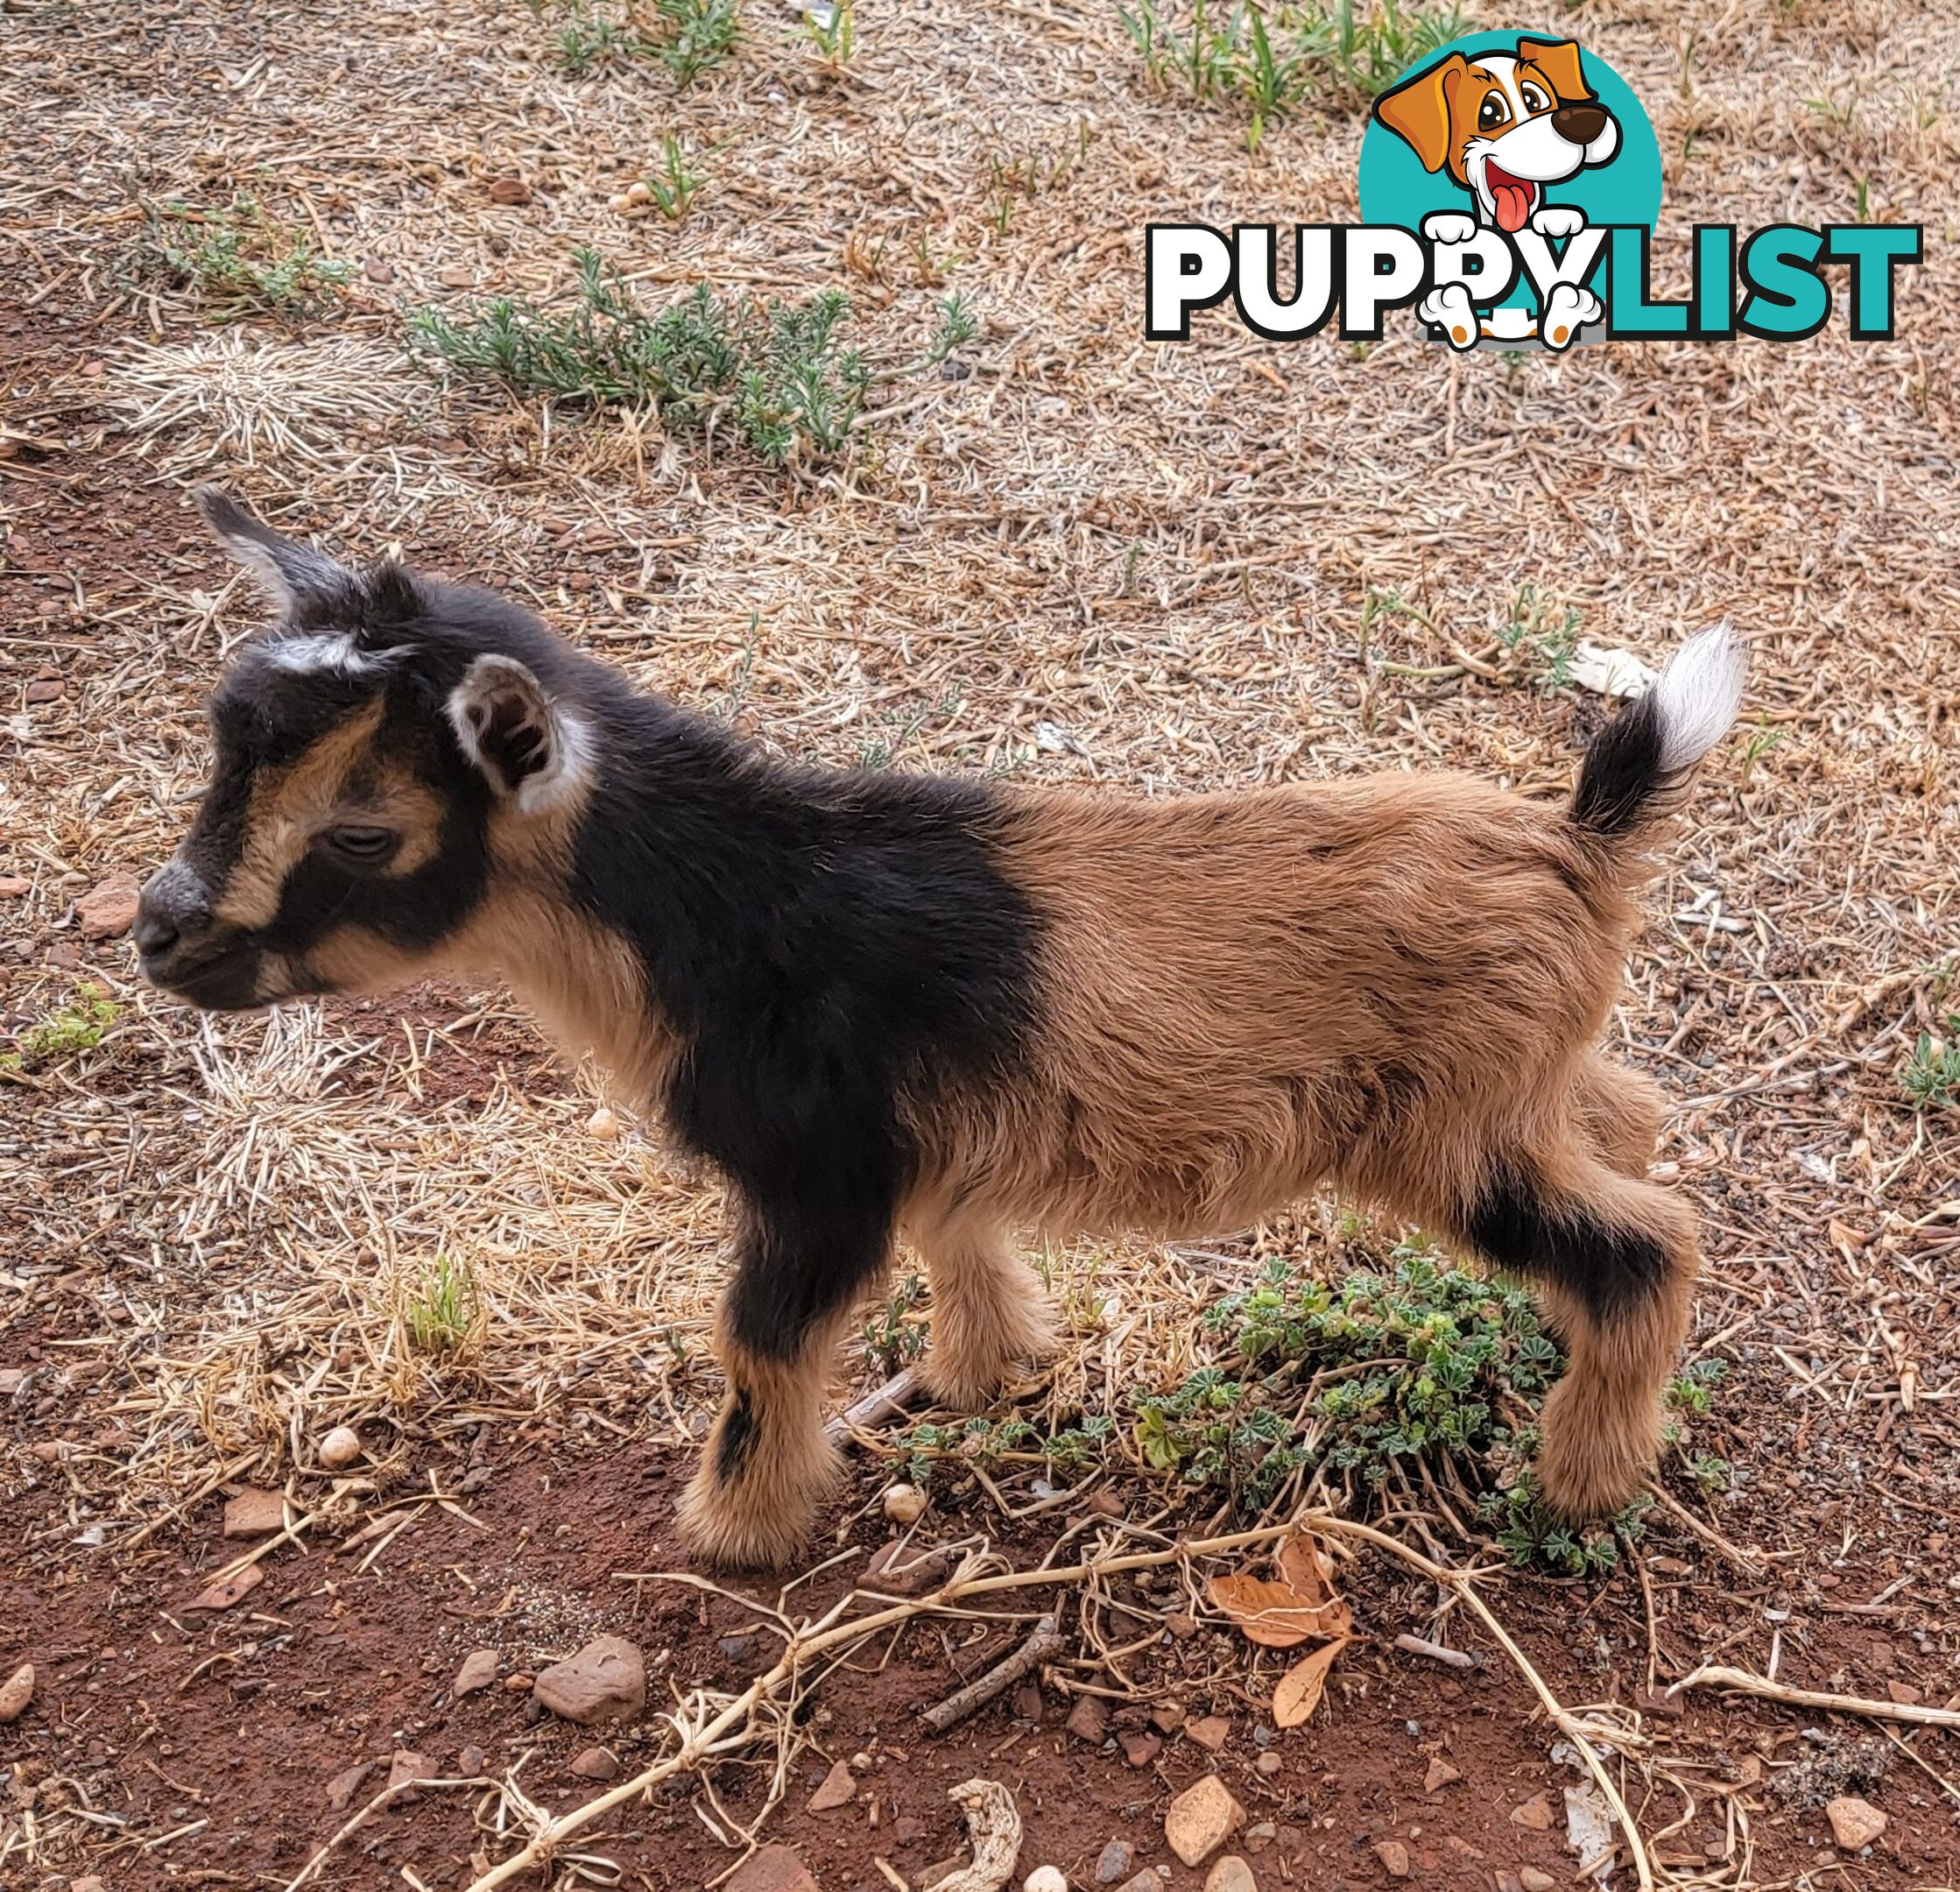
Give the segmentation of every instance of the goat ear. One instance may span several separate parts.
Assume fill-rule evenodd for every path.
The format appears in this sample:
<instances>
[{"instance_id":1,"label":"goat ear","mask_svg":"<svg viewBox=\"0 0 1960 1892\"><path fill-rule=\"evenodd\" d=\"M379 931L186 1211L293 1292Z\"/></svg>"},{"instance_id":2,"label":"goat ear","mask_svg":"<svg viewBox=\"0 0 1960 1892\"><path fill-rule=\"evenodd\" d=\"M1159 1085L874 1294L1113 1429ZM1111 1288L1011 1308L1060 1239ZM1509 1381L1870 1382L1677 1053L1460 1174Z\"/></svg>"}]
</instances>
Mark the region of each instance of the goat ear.
<instances>
[{"instance_id":1,"label":"goat ear","mask_svg":"<svg viewBox=\"0 0 1960 1892\"><path fill-rule=\"evenodd\" d=\"M589 746L582 721L575 711L553 701L536 675L525 664L497 653L478 656L448 699L447 711L465 758L485 776L494 791L527 813L543 811L575 792L587 779Z\"/></svg>"},{"instance_id":2,"label":"goat ear","mask_svg":"<svg viewBox=\"0 0 1960 1892\"><path fill-rule=\"evenodd\" d=\"M273 605L286 612L304 603L343 596L351 583L351 574L330 557L270 528L243 505L215 486L200 486L194 496L208 528L238 563L253 576Z\"/></svg>"}]
</instances>

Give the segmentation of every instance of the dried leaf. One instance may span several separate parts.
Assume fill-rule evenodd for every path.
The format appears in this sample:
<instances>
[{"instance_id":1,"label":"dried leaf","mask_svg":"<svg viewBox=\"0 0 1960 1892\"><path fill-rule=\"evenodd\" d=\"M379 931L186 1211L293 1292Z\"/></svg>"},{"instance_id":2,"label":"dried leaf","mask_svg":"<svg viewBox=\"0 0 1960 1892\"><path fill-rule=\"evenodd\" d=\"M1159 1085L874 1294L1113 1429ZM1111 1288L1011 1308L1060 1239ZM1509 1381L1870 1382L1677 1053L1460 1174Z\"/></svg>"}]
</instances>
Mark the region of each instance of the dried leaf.
<instances>
[{"instance_id":1,"label":"dried leaf","mask_svg":"<svg viewBox=\"0 0 1960 1892\"><path fill-rule=\"evenodd\" d=\"M1330 1669L1350 1639L1344 1636L1323 1644L1287 1670L1276 1688L1272 1705L1273 1719L1279 1728L1288 1728L1306 1723L1319 1706Z\"/></svg>"},{"instance_id":2,"label":"dried leaf","mask_svg":"<svg viewBox=\"0 0 1960 1892\"><path fill-rule=\"evenodd\" d=\"M1288 1648L1308 1640L1343 1633L1335 1613L1345 1616L1344 1605L1305 1603L1290 1585L1240 1574L1211 1578L1206 1586L1210 1601L1234 1621L1249 1640L1263 1647Z\"/></svg>"},{"instance_id":3,"label":"dried leaf","mask_svg":"<svg viewBox=\"0 0 1960 1892\"><path fill-rule=\"evenodd\" d=\"M258 1585L264 1574L262 1566L254 1563L209 1585L186 1606L190 1609L205 1610L222 1610L233 1606Z\"/></svg>"}]
</instances>

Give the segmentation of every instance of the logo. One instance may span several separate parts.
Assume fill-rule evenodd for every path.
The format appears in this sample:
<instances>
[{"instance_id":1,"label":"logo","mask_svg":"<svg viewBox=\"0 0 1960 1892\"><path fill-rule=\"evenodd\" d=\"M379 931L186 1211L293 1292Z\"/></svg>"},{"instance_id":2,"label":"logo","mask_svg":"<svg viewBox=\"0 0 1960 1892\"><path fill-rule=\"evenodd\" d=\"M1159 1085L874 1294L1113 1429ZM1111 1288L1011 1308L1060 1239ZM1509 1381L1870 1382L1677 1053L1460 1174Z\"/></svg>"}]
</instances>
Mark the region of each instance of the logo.
<instances>
[{"instance_id":1,"label":"logo","mask_svg":"<svg viewBox=\"0 0 1960 1892\"><path fill-rule=\"evenodd\" d=\"M1592 339L1720 342L1744 334L1775 341L1801 341L1827 325L1842 285L1854 340L1893 338L1897 268L1923 260L1920 225L1773 223L1743 236L1734 225L1696 224L1686 249L1691 290L1684 299L1656 300L1652 288L1663 182L1659 142L1637 95L1612 67L1571 39L1512 31L1464 35L1404 74L1377 98L1363 139L1358 179L1361 224L1237 224L1230 236L1206 224L1153 224L1146 232L1146 337L1188 340L1190 314L1231 299L1244 326L1268 339L1304 339L1337 318L1343 340L1380 341L1388 313L1410 307L1429 338L1454 349L1563 349ZM1291 249L1290 293L1283 294L1277 265L1284 245Z\"/></svg>"}]
</instances>

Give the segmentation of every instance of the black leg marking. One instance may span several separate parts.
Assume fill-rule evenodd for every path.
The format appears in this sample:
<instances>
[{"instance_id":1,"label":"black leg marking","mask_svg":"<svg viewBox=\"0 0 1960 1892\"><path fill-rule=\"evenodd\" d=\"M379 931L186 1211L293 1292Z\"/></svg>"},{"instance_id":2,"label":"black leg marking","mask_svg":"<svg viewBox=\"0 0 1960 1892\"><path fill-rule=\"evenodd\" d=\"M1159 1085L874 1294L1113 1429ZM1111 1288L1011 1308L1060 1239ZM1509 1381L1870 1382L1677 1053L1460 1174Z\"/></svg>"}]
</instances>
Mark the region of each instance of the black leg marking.
<instances>
[{"instance_id":1,"label":"black leg marking","mask_svg":"<svg viewBox=\"0 0 1960 1892\"><path fill-rule=\"evenodd\" d=\"M739 1475L753 1451L758 1433L747 1391L737 1388L733 1394L723 1421L716 1457L716 1476L723 1484L733 1482Z\"/></svg>"},{"instance_id":2,"label":"black leg marking","mask_svg":"<svg viewBox=\"0 0 1960 1892\"><path fill-rule=\"evenodd\" d=\"M1477 1248L1498 1267L1555 1283L1577 1297L1596 1322L1604 1323L1650 1302L1664 1283L1668 1262L1662 1244L1647 1234L1616 1225L1578 1204L1549 1205L1527 1170L1504 1165L1493 1172L1470 1213L1464 1231Z\"/></svg>"}]
</instances>

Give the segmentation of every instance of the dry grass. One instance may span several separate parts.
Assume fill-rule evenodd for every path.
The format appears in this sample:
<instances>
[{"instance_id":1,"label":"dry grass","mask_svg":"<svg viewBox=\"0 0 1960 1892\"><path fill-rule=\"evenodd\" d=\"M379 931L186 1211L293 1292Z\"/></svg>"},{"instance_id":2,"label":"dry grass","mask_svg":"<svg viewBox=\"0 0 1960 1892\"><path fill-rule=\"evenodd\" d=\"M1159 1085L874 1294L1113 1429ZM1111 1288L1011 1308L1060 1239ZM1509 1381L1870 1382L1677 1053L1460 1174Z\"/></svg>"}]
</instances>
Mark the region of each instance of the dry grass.
<instances>
[{"instance_id":1,"label":"dry grass","mask_svg":"<svg viewBox=\"0 0 1960 1892\"><path fill-rule=\"evenodd\" d=\"M1401 333L1374 349L1266 344L1210 317L1188 347L1140 342L1140 230L1153 218L1351 217L1358 118L1308 112L1268 129L1254 157L1232 121L1148 93L1113 12L1083 0L864 11L842 74L757 0L745 50L686 92L639 67L568 80L549 61L549 28L519 6L237 10L193 0L169 17L91 19L56 3L11 12L0 256L38 301L88 323L98 368L41 385L8 421L41 444L0 463L0 519L71 453L132 449L131 482L222 468L285 522L365 553L397 541L438 568L497 577L634 674L802 756L1180 789L1446 764L1561 793L1597 702L1543 686L1545 625L1654 657L1685 629L1729 612L1756 644L1748 726L1711 767L1663 867L1616 1031L1678 1100L1663 1155L1707 1209L1710 1255L1696 1344L1738 1363L1740 1509L1755 1529L1821 1493L1852 1500L1877 1540L1960 1497L1949 1456L1960 1352L1946 1288L1960 1217L1960 1147L1952 1117L1912 1110L1894 1076L1919 1031L1942 1029L1940 974L1960 937L1953 655L1960 611L1951 229L1960 27L1940 5L1632 4L1576 21L1648 102L1668 168L1663 252L1695 222L1847 221L1862 184L1872 218L1928 221L1928 266L1902 276L1899 341L1713 347L1602 345L1553 359L1450 358ZM697 1435L716 1389L702 1338L716 1281L717 1197L640 1134L595 1136L589 1087L539 1077L494 997L431 1025L386 1009L199 1024L144 992L118 948L100 975L123 1010L97 1051L0 1083L0 1194L15 1202L0 1295L44 1324L82 1296L103 1317L88 1338L49 1348L60 1385L101 1384L97 1429L69 1449L67 1517L35 1556L130 1534L225 1474L308 1481L327 1427L361 1424L388 1486L401 1433L498 1417L562 1432ZM497 291L550 297L592 242L656 305L701 279L793 297L841 283L875 358L906 359L951 288L983 315L960 369L895 398L843 461L786 480L725 446L432 386L400 364L403 314ZM60 592L0 643L15 742L0 795L1 869L35 883L16 911L45 929L104 873L159 858L199 780L198 696L257 605L175 556L129 556L125 583ZM196 302L140 273L148 207L166 196L222 203L241 182L357 273L342 316L302 330L201 327ZM1251 1269L1248 1247L1202 1258L1117 1243L1052 1257L1075 1327L1047 1409L1174 1380L1207 1356L1191 1306ZM702 193L680 219L619 216L608 201L658 162L665 131L701 155ZM32 951L6 975L17 1023L61 1004L72 975ZM447 1266L473 1297L452 1342L432 1345L414 1310ZM52 653L81 685L28 717L15 687ZM22 1455L4 1470L10 1496L47 1471ZM1266 1239L1321 1247L1318 1218Z\"/></svg>"}]
</instances>

